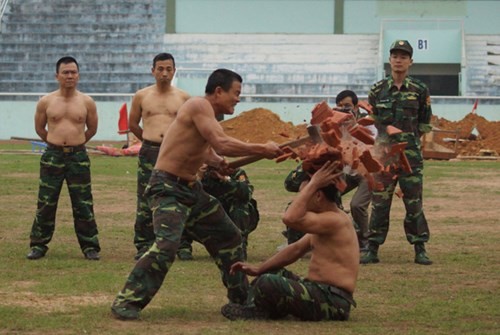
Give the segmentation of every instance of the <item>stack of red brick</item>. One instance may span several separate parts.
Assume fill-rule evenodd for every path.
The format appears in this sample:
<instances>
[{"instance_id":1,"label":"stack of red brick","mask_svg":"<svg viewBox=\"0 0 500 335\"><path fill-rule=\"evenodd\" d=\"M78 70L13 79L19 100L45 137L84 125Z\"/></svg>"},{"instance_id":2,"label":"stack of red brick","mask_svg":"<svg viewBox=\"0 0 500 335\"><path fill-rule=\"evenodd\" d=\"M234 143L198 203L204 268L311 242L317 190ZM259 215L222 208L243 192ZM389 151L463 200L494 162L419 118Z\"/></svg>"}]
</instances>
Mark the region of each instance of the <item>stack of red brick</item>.
<instances>
[{"instance_id":1,"label":"stack of red brick","mask_svg":"<svg viewBox=\"0 0 500 335\"><path fill-rule=\"evenodd\" d=\"M288 148L283 149L287 153L279 158L278 162L288 158L300 158L304 170L312 174L327 161L338 161L342 163L338 167L348 173L359 173L367 179L372 189L378 189L373 177L373 173L381 173L395 169L411 170L404 152L406 143L398 143L387 148L375 147L375 141L371 132L365 126L372 125L375 121L369 116L356 120L353 114L336 111L328 106L324 100L315 106L312 111L311 124L319 126L322 142L308 145L298 152ZM389 136L402 132L398 129L389 125L388 131ZM346 185L341 179L336 186L341 192L345 189Z\"/></svg>"}]
</instances>

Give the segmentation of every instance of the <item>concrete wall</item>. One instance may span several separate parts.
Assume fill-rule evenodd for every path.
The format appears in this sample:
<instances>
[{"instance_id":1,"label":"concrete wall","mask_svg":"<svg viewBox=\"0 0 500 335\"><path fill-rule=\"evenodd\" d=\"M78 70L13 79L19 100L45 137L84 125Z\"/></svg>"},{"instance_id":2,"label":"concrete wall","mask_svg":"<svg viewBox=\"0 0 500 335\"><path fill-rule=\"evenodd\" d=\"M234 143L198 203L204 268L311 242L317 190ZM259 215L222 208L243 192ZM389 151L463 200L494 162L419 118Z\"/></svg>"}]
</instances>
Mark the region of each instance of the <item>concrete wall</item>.
<instances>
[{"instance_id":1,"label":"concrete wall","mask_svg":"<svg viewBox=\"0 0 500 335\"><path fill-rule=\"evenodd\" d=\"M310 112L316 103L325 100L332 106L336 103L326 96L296 98L290 98L288 102L269 101L267 97L243 96L241 104L236 105L235 115L224 117L227 119L238 115L242 112L258 107L270 109L284 121L291 122L295 125L309 121L311 116ZM0 140L6 140L13 136L33 138L37 138L34 128L34 113L37 101L22 101L8 100L4 96L4 100L0 100L0 114L2 118L0 125ZM99 101L100 96L95 96L99 118L99 124L97 133L93 140L100 141L125 141L127 136L117 134L118 128L119 109L125 101L130 109L131 95L115 96L114 101ZM470 113L474 102L473 98L432 97L434 114L452 121L460 120ZM476 113L490 121L500 121L500 98L481 98Z\"/></svg>"},{"instance_id":2,"label":"concrete wall","mask_svg":"<svg viewBox=\"0 0 500 335\"><path fill-rule=\"evenodd\" d=\"M497 17L500 12L500 1L488 0L421 0L417 1L401 0L166 0L176 2L175 27L177 33L220 33L224 34L243 33L279 33L292 34L296 33L313 34L333 34L336 20L343 20L343 34L378 34L382 20L393 19L407 20L422 19L454 19L463 20L466 34L500 34L500 22ZM345 13L335 13L336 5L341 3Z\"/></svg>"}]
</instances>

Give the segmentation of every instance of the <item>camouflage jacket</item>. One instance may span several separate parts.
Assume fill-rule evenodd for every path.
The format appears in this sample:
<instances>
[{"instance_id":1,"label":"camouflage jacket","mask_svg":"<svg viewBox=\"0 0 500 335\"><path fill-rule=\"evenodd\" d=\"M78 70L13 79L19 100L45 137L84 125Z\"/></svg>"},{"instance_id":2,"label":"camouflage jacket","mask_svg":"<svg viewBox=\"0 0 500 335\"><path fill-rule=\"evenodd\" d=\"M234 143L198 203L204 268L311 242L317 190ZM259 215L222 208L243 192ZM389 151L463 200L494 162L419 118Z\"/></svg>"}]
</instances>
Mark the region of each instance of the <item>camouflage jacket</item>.
<instances>
[{"instance_id":1,"label":"camouflage jacket","mask_svg":"<svg viewBox=\"0 0 500 335\"><path fill-rule=\"evenodd\" d=\"M429 91L426 85L417 79L408 76L406 77L399 91L395 85L392 76L389 76L384 79L374 84L371 89L368 96L369 103L373 108L373 115L378 132L378 138L384 141L388 140L387 137L386 126L391 125L402 130L402 133L391 137L390 141L403 142L408 142L407 150L420 150L421 146L420 139L421 135L431 131L430 121L432 116L431 103Z\"/></svg>"}]
</instances>

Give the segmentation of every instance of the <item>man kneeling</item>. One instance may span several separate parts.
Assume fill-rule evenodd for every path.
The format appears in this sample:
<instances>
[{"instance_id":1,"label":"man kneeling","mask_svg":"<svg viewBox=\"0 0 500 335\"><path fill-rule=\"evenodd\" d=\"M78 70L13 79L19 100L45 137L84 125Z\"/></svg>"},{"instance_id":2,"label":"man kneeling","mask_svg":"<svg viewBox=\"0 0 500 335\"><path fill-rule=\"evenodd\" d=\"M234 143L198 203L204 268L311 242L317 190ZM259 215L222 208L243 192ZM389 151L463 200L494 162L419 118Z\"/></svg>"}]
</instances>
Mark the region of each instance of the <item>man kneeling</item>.
<instances>
[{"instance_id":1,"label":"man kneeling","mask_svg":"<svg viewBox=\"0 0 500 335\"><path fill-rule=\"evenodd\" d=\"M348 215L337 207L336 202L339 193L334 185L335 180L341 176L342 172L337 173L338 163L327 162L307 181L303 182L299 193L285 212L283 222L289 227L306 233L300 240L289 245L270 258L259 265L237 262L231 266L231 273L240 271L252 276L258 276L252 281L251 289L253 296L253 303L249 305L241 305L230 303L222 307L221 312L229 320L248 319L278 319L290 315L306 321L335 320L348 320L351 306L356 306L352 295L355 289L359 265L359 249L356 233ZM304 279L283 268L298 260L311 250L308 274Z\"/></svg>"}]
</instances>

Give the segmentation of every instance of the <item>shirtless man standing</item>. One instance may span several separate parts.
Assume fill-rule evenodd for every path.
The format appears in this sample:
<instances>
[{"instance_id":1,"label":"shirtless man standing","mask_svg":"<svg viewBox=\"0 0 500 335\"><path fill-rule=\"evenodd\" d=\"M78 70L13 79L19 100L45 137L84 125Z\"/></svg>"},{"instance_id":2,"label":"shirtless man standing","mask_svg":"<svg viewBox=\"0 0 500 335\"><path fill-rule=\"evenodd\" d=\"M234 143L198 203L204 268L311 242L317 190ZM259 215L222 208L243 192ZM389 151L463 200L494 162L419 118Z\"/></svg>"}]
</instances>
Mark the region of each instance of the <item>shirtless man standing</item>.
<instances>
[{"instance_id":1,"label":"shirtless man standing","mask_svg":"<svg viewBox=\"0 0 500 335\"><path fill-rule=\"evenodd\" d=\"M336 173L337 163L326 162L309 180L302 183L300 192L287 209L282 220L287 226L306 233L302 238L286 247L270 258L259 265L254 265L238 262L231 267L231 274L242 272L252 276L257 276L251 285L254 296L254 303L246 306L229 303L221 309L222 314L230 320L263 318L278 319L290 315L305 321L340 320L348 320L351 306L356 306L352 296L356 286L359 264L359 249L356 233L348 215L336 205L338 193L333 184L334 180L342 175L342 172ZM308 251L312 252L307 276L302 278L283 268L302 258Z\"/></svg>"},{"instance_id":2,"label":"shirtless man standing","mask_svg":"<svg viewBox=\"0 0 500 335\"><path fill-rule=\"evenodd\" d=\"M59 83L59 89L41 98L36 107L35 118L35 129L40 138L47 143L47 148L40 159L40 177L37 209L30 236L30 251L26 258L33 260L44 257L48 249L47 245L51 240L54 232L57 206L62 185L66 179L72 205L75 230L80 247L86 259L93 260L99 260L100 245L97 237L98 232L94 216L91 186L90 161L84 145L94 136L97 130L98 120L95 103L92 98L78 91L77 86L79 79L79 65L73 57L63 57L56 63L56 73L55 77Z\"/></svg>"},{"instance_id":3,"label":"shirtless man standing","mask_svg":"<svg viewBox=\"0 0 500 335\"><path fill-rule=\"evenodd\" d=\"M218 69L209 76L205 90L205 97L192 97L181 106L176 117L164 135L158 159L145 193L153 209L153 223L155 230L155 241L149 250L138 260L128 278L123 289L119 292L111 307L114 317L125 320L137 319L141 310L145 308L158 291L175 259L182 233L185 229L197 241L203 244L221 271L223 284L227 287L229 302L244 304L247 299L248 281L243 273L228 273L232 264L243 259L241 232L230 219L217 199L204 191L196 175L204 163L214 167L227 167L227 162L220 155L233 156L260 155L265 158L272 159L283 153L274 141L263 144L246 143L226 135L216 117L225 114L233 114L241 92L242 82L241 76L230 70Z\"/></svg>"},{"instance_id":4,"label":"shirtless man standing","mask_svg":"<svg viewBox=\"0 0 500 335\"><path fill-rule=\"evenodd\" d=\"M149 248L153 243L155 238L152 221L152 214L144 193L146 187L157 159L164 132L172 122L176 115L179 108L189 97L187 93L171 85L176 70L174 57L168 53L160 53L153 58L152 74L156 80L155 84L137 91L132 100L129 122L129 127L132 132L142 143L138 158L137 185L137 202L136 219L134 227L134 244L138 250L135 259L139 259ZM142 118L142 128L139 124Z\"/></svg>"}]
</instances>

